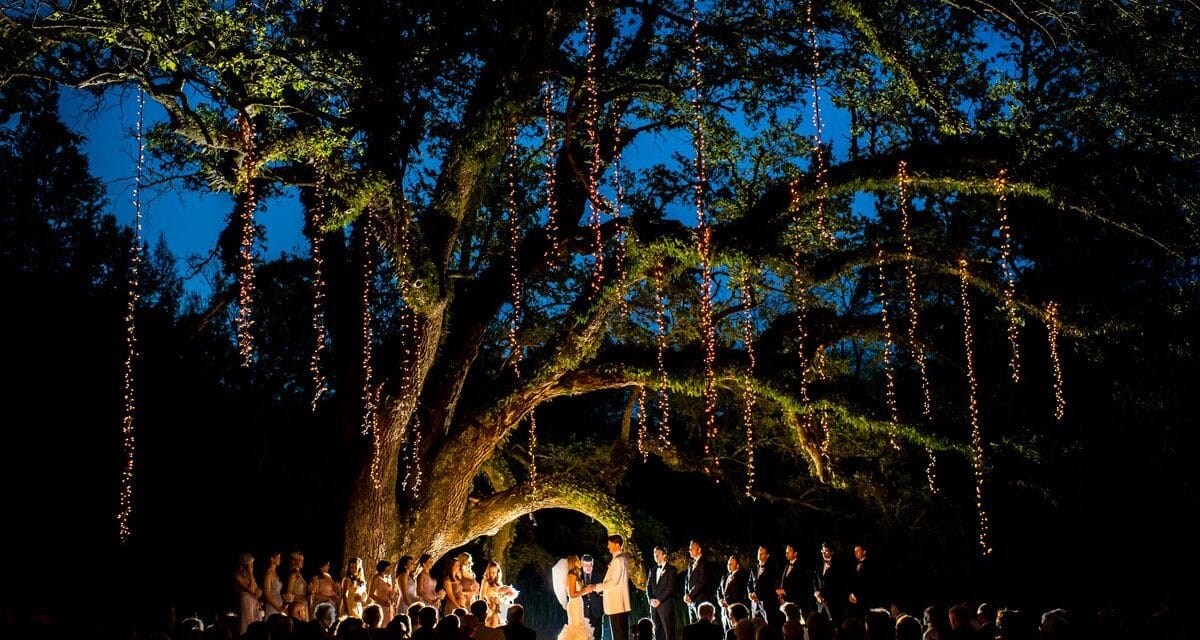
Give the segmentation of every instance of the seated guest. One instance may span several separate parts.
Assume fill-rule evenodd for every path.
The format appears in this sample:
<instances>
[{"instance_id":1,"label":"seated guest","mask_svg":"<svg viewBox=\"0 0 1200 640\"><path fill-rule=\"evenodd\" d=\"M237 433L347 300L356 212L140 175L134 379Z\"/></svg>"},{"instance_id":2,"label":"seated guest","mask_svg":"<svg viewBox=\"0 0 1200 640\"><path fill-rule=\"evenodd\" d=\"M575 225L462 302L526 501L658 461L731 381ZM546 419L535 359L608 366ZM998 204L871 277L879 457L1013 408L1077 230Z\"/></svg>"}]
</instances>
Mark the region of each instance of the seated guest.
<instances>
[{"instance_id":1,"label":"seated guest","mask_svg":"<svg viewBox=\"0 0 1200 640\"><path fill-rule=\"evenodd\" d=\"M836 636L838 640L866 640L866 629L863 621L858 618L851 616L847 616L842 622Z\"/></svg>"},{"instance_id":2,"label":"seated guest","mask_svg":"<svg viewBox=\"0 0 1200 640\"><path fill-rule=\"evenodd\" d=\"M364 626L369 629L376 629L381 628L383 617L383 608L377 604L370 604L364 608L363 617Z\"/></svg>"},{"instance_id":3,"label":"seated guest","mask_svg":"<svg viewBox=\"0 0 1200 640\"><path fill-rule=\"evenodd\" d=\"M972 617L970 608L965 603L953 606L950 610L948 619L950 631L950 640L975 640L975 629L970 622Z\"/></svg>"},{"instance_id":4,"label":"seated guest","mask_svg":"<svg viewBox=\"0 0 1200 640\"><path fill-rule=\"evenodd\" d=\"M1069 616L1065 610L1061 609L1054 609L1043 614L1038 631L1038 637L1045 640L1062 640L1071 637L1070 632Z\"/></svg>"},{"instance_id":5,"label":"seated guest","mask_svg":"<svg viewBox=\"0 0 1200 640\"><path fill-rule=\"evenodd\" d=\"M1032 629L1024 614L1020 610L1006 609L998 613L996 622L997 631L996 639L1001 640L1029 640L1032 636Z\"/></svg>"},{"instance_id":6,"label":"seated guest","mask_svg":"<svg viewBox=\"0 0 1200 640\"><path fill-rule=\"evenodd\" d=\"M821 611L815 611L808 616L806 623L808 640L833 640L834 636L834 629L833 624L827 614Z\"/></svg>"},{"instance_id":7,"label":"seated guest","mask_svg":"<svg viewBox=\"0 0 1200 640\"><path fill-rule=\"evenodd\" d=\"M927 607L924 611L923 618L924 627L923 640L951 640L948 622L948 615L943 608L935 605Z\"/></svg>"},{"instance_id":8,"label":"seated guest","mask_svg":"<svg viewBox=\"0 0 1200 640\"><path fill-rule=\"evenodd\" d=\"M723 640L723 635L721 629L714 621L715 613L715 606L708 602L703 602L696 607L697 621L684 627L682 636L683 640Z\"/></svg>"},{"instance_id":9,"label":"seated guest","mask_svg":"<svg viewBox=\"0 0 1200 640\"><path fill-rule=\"evenodd\" d=\"M866 614L865 621L866 635L868 640L894 640L895 625L889 613L886 609L878 608L869 610Z\"/></svg>"},{"instance_id":10,"label":"seated guest","mask_svg":"<svg viewBox=\"0 0 1200 640\"><path fill-rule=\"evenodd\" d=\"M783 640L804 640L804 627L799 606L794 603L786 603L780 608L784 618L784 622L782 626L782 634Z\"/></svg>"},{"instance_id":11,"label":"seated guest","mask_svg":"<svg viewBox=\"0 0 1200 640\"><path fill-rule=\"evenodd\" d=\"M755 628L754 624L750 619L750 611L746 606L740 603L735 603L729 607L729 627L726 633L726 640L754 640L755 632Z\"/></svg>"},{"instance_id":12,"label":"seated guest","mask_svg":"<svg viewBox=\"0 0 1200 640\"><path fill-rule=\"evenodd\" d=\"M436 640L437 636L435 629L437 621L437 609L431 606L423 606L417 614L417 619L416 628L412 633L412 640Z\"/></svg>"},{"instance_id":13,"label":"seated guest","mask_svg":"<svg viewBox=\"0 0 1200 640\"><path fill-rule=\"evenodd\" d=\"M782 640L782 637L778 629L768 624L764 624L760 625L756 625L756 632L753 640Z\"/></svg>"},{"instance_id":14,"label":"seated guest","mask_svg":"<svg viewBox=\"0 0 1200 640\"><path fill-rule=\"evenodd\" d=\"M386 637L395 640L403 640L411 637L411 623L407 613L402 613L394 616L392 620L384 627L387 631Z\"/></svg>"},{"instance_id":15,"label":"seated guest","mask_svg":"<svg viewBox=\"0 0 1200 640\"><path fill-rule=\"evenodd\" d=\"M460 618L456 615L451 614L443 617L438 623L435 629L437 640L458 640L461 624Z\"/></svg>"},{"instance_id":16,"label":"seated guest","mask_svg":"<svg viewBox=\"0 0 1200 640\"><path fill-rule=\"evenodd\" d=\"M331 602L326 601L321 603L316 606L313 612L313 619L320 630L324 633L329 633L337 617L337 613L336 606Z\"/></svg>"},{"instance_id":17,"label":"seated guest","mask_svg":"<svg viewBox=\"0 0 1200 640\"><path fill-rule=\"evenodd\" d=\"M351 638L360 637L360 633L363 634L369 633L364 629L363 622L360 618L350 617L340 620L336 626L336 630L335 637L340 639L343 638ZM278 636L272 635L272 637L290 637L286 635Z\"/></svg>"},{"instance_id":18,"label":"seated guest","mask_svg":"<svg viewBox=\"0 0 1200 640\"><path fill-rule=\"evenodd\" d=\"M633 640L654 640L654 628L653 621L649 618L641 618L634 627Z\"/></svg>"},{"instance_id":19,"label":"seated guest","mask_svg":"<svg viewBox=\"0 0 1200 640\"><path fill-rule=\"evenodd\" d=\"M513 605L509 607L507 614L507 624L499 628L502 629L506 640L536 640L536 632L524 625L524 608L520 605Z\"/></svg>"},{"instance_id":20,"label":"seated guest","mask_svg":"<svg viewBox=\"0 0 1200 640\"><path fill-rule=\"evenodd\" d=\"M897 620L895 631L895 640L921 640L923 631L921 623L911 616L901 614Z\"/></svg>"},{"instance_id":21,"label":"seated guest","mask_svg":"<svg viewBox=\"0 0 1200 640\"><path fill-rule=\"evenodd\" d=\"M485 624L475 630L475 640L504 640L504 632L498 627L490 627ZM489 614L489 603L484 600L479 600L471 604L471 611L473 616L477 618L482 617L486 618Z\"/></svg>"},{"instance_id":22,"label":"seated guest","mask_svg":"<svg viewBox=\"0 0 1200 640\"><path fill-rule=\"evenodd\" d=\"M993 640L996 635L996 629L995 625L996 615L996 610L993 605L986 603L981 603L977 610L977 617L976 621L977 635L980 640Z\"/></svg>"},{"instance_id":23,"label":"seated guest","mask_svg":"<svg viewBox=\"0 0 1200 640\"><path fill-rule=\"evenodd\" d=\"M459 636L460 640L472 640L476 636L478 627L483 626L475 615L470 613L466 613L460 617L460 625Z\"/></svg>"}]
</instances>

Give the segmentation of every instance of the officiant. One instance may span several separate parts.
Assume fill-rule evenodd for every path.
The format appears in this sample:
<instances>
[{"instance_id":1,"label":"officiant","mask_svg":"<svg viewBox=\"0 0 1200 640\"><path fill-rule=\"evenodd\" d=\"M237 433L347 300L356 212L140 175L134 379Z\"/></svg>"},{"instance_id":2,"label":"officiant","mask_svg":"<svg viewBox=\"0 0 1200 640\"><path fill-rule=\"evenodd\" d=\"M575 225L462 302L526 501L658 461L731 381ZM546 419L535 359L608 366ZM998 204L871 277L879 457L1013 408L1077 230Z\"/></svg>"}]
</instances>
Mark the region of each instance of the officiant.
<instances>
[{"instance_id":1,"label":"officiant","mask_svg":"<svg viewBox=\"0 0 1200 640\"><path fill-rule=\"evenodd\" d=\"M594 640L601 640L602 634L602 626L604 613L601 593L592 592L583 596L584 615L592 626ZM601 567L596 567L593 556L586 554L581 557L583 571L581 579L584 586L599 584L603 581L604 571Z\"/></svg>"}]
</instances>

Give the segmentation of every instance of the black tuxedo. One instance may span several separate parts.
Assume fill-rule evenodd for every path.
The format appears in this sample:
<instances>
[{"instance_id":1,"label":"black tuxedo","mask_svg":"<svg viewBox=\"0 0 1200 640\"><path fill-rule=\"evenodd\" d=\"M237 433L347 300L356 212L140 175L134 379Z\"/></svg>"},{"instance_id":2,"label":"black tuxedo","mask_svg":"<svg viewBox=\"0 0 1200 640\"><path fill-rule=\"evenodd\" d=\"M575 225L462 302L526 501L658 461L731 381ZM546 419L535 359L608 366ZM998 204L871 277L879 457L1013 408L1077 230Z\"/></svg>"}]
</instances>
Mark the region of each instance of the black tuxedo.
<instances>
[{"instance_id":1,"label":"black tuxedo","mask_svg":"<svg viewBox=\"0 0 1200 640\"><path fill-rule=\"evenodd\" d=\"M727 608L736 603L741 603L749 609L750 605L749 594L750 589L749 580L749 571L740 567L735 573L727 574L719 586L719 599L724 600Z\"/></svg>"},{"instance_id":2,"label":"black tuxedo","mask_svg":"<svg viewBox=\"0 0 1200 640\"><path fill-rule=\"evenodd\" d=\"M666 564L661 568L655 566L648 577L647 588L647 600L657 599L661 602L657 608L652 607L652 618L656 640L674 640L675 634L675 618L677 573L672 565Z\"/></svg>"},{"instance_id":3,"label":"black tuxedo","mask_svg":"<svg viewBox=\"0 0 1200 640\"><path fill-rule=\"evenodd\" d=\"M779 588L780 574L773 565L767 564L758 568L751 574L750 591L756 595L758 599L756 616L764 617L767 622L773 626L781 626L784 620L783 614L779 609L779 600L775 590Z\"/></svg>"},{"instance_id":4,"label":"black tuxedo","mask_svg":"<svg viewBox=\"0 0 1200 640\"><path fill-rule=\"evenodd\" d=\"M877 606L888 603L877 602L879 597L875 581L874 566L868 557L863 560L855 562L849 576L849 584L847 596L851 593L855 595L857 603L848 605L848 611L860 618L873 606Z\"/></svg>"},{"instance_id":5,"label":"black tuxedo","mask_svg":"<svg viewBox=\"0 0 1200 640\"><path fill-rule=\"evenodd\" d=\"M840 561L835 556L826 568L824 561L819 561L815 570L813 580L813 592L821 592L824 602L817 605L817 610L827 614L835 626L840 624L845 612L847 601L847 581Z\"/></svg>"},{"instance_id":6,"label":"black tuxedo","mask_svg":"<svg viewBox=\"0 0 1200 640\"><path fill-rule=\"evenodd\" d=\"M701 604L705 602L713 603L714 607L718 606L717 594L718 586L718 579L715 566L701 557L690 564L685 579L685 593L691 601L688 607L688 620L695 623L699 618L696 609Z\"/></svg>"},{"instance_id":7,"label":"black tuxedo","mask_svg":"<svg viewBox=\"0 0 1200 640\"><path fill-rule=\"evenodd\" d=\"M784 565L780 574L780 586L784 591L785 602L790 602L796 604L804 611L804 604L810 601L812 590L806 589L804 572L800 566L799 560L793 563Z\"/></svg>"},{"instance_id":8,"label":"black tuxedo","mask_svg":"<svg viewBox=\"0 0 1200 640\"><path fill-rule=\"evenodd\" d=\"M683 630L682 640L723 640L723 633L720 626L710 621L701 619L694 623L685 626Z\"/></svg>"},{"instance_id":9,"label":"black tuxedo","mask_svg":"<svg viewBox=\"0 0 1200 640\"><path fill-rule=\"evenodd\" d=\"M595 640L601 640L603 618L604 616L602 596L598 593L593 592L582 596L584 613L592 627ZM591 574L581 573L581 581L584 586L602 583L606 570L595 562Z\"/></svg>"}]
</instances>

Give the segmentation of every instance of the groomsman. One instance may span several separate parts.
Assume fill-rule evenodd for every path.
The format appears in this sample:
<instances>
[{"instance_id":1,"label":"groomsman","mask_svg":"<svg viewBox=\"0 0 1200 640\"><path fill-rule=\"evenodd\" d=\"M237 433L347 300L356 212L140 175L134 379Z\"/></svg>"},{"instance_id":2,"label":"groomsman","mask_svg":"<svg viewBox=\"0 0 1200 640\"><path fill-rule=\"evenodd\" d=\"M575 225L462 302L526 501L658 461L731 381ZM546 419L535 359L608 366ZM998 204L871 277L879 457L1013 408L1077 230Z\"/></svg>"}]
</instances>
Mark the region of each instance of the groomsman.
<instances>
[{"instance_id":1,"label":"groomsman","mask_svg":"<svg viewBox=\"0 0 1200 640\"><path fill-rule=\"evenodd\" d=\"M775 590L781 604L788 602L794 603L803 610L803 603L806 603L803 572L798 564L799 554L796 545L788 545L785 549L785 558L787 563L783 569L779 587Z\"/></svg>"},{"instance_id":2,"label":"groomsman","mask_svg":"<svg viewBox=\"0 0 1200 640\"><path fill-rule=\"evenodd\" d=\"M582 596L585 615L592 627L594 640L601 640L602 634L602 628L604 613L601 593L593 592ZM598 584L603 581L604 572L595 567L594 559L590 554L586 554L581 557L583 573L581 577L584 586Z\"/></svg>"},{"instance_id":3,"label":"groomsman","mask_svg":"<svg viewBox=\"0 0 1200 640\"><path fill-rule=\"evenodd\" d=\"M713 604L715 609L717 601L718 578L714 567L704 559L704 548L700 542L693 540L689 546L689 555L691 559L685 579L684 592L684 601L688 606L688 617L689 623L694 623L699 620L698 606L706 602Z\"/></svg>"},{"instance_id":4,"label":"groomsman","mask_svg":"<svg viewBox=\"0 0 1200 640\"><path fill-rule=\"evenodd\" d=\"M731 628L733 623L730 613L730 607L735 604L741 604L748 609L750 605L749 594L749 572L742 568L737 555L730 555L727 561L727 574L720 584L718 594L719 600L723 613L726 628Z\"/></svg>"},{"instance_id":5,"label":"groomsman","mask_svg":"<svg viewBox=\"0 0 1200 640\"><path fill-rule=\"evenodd\" d=\"M847 600L845 585L846 581L843 577L841 563L835 559L835 553L832 543L826 542L821 544L821 559L817 564L813 582L813 594L817 604L817 611L824 612L836 626L840 624L844 613Z\"/></svg>"},{"instance_id":6,"label":"groomsman","mask_svg":"<svg viewBox=\"0 0 1200 640\"><path fill-rule=\"evenodd\" d=\"M757 553L758 565L751 577L751 590L749 595L752 605L751 610L753 616L761 618L774 627L781 627L785 619L779 608L781 604L776 590L779 586L779 574L771 564L769 550L764 546L759 546Z\"/></svg>"},{"instance_id":7,"label":"groomsman","mask_svg":"<svg viewBox=\"0 0 1200 640\"><path fill-rule=\"evenodd\" d=\"M876 604L878 596L873 567L873 563L868 560L868 551L865 545L860 543L854 547L855 564L850 576L849 594L847 598L849 605L847 614L863 619L867 611Z\"/></svg>"},{"instance_id":8,"label":"groomsman","mask_svg":"<svg viewBox=\"0 0 1200 640\"><path fill-rule=\"evenodd\" d=\"M665 548L661 546L656 546L653 552L655 566L651 572L647 588L647 596L651 609L655 640L674 640L675 634L675 622L676 588L677 572L667 561L667 554Z\"/></svg>"}]
</instances>

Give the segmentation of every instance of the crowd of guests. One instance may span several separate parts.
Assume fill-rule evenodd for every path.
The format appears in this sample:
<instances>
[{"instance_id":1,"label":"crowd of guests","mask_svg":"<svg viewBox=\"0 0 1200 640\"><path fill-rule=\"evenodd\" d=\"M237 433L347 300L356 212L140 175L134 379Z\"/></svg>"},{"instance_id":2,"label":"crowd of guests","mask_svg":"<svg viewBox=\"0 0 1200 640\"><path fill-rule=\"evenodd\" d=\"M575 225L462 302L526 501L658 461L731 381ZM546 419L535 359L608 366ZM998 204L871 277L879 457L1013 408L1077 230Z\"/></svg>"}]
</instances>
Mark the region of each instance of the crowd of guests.
<instances>
[{"instance_id":1,"label":"crowd of guests","mask_svg":"<svg viewBox=\"0 0 1200 640\"><path fill-rule=\"evenodd\" d=\"M439 577L434 577L434 559L428 554L401 557L395 566L388 560L377 561L373 575L366 578L361 558L353 557L347 561L339 581L330 574L330 561L323 561L310 577L304 576L305 558L302 552L290 553L286 575L281 575L281 553L271 554L260 579L254 568L255 560L251 554L242 554L233 580L239 600L235 636L253 636L265 630L302 624L330 634L338 627L403 631L403 637L417 636L412 622L431 616L435 622L454 617L460 622L469 611L480 611L476 622L490 629L505 627L512 601L520 594L511 586L504 584L501 567L495 562L486 563L482 577L477 580L472 556L466 552L445 558Z\"/></svg>"}]
</instances>

